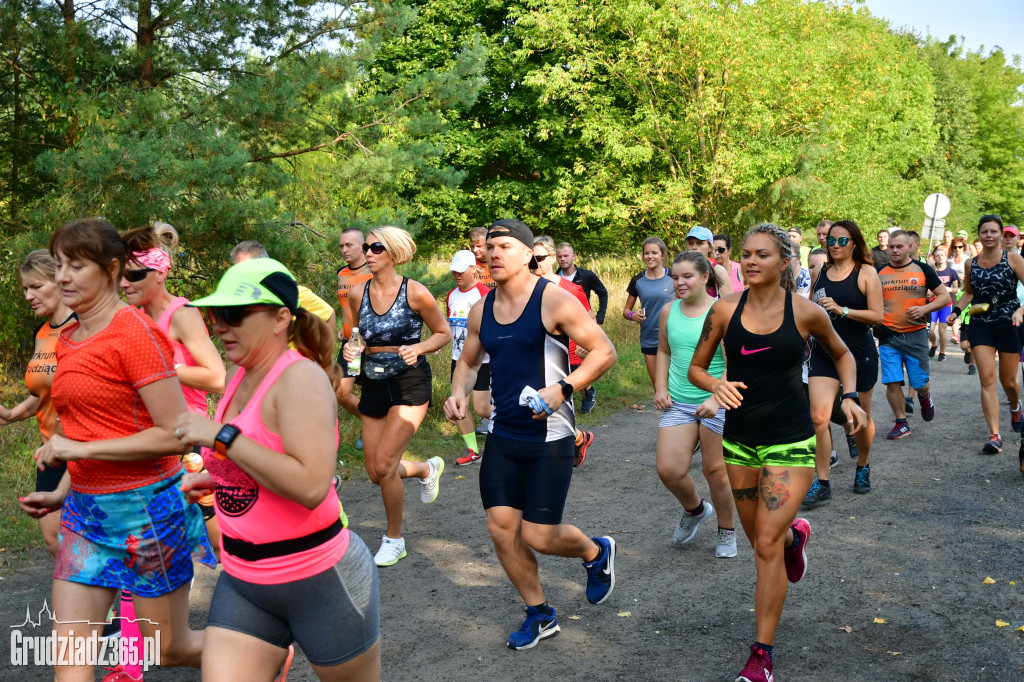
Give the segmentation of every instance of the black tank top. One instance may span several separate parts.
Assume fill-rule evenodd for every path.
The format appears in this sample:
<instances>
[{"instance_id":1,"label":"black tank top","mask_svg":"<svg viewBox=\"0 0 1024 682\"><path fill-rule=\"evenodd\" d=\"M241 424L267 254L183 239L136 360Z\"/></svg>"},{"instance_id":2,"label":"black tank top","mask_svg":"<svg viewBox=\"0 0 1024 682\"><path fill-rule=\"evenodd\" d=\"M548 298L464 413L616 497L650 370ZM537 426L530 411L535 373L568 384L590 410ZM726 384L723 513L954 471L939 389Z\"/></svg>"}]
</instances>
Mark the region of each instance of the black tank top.
<instances>
[{"instance_id":1,"label":"black tank top","mask_svg":"<svg viewBox=\"0 0 1024 682\"><path fill-rule=\"evenodd\" d=\"M821 298L826 297L832 298L840 307L846 307L852 310L864 310L868 308L867 296L858 287L859 268L855 268L846 278L840 281L831 281L826 274L828 266L819 275L812 292L812 300L816 302ZM848 347L852 345L859 346L873 343L869 326L834 313L828 313L835 331Z\"/></svg>"},{"instance_id":2,"label":"black tank top","mask_svg":"<svg viewBox=\"0 0 1024 682\"><path fill-rule=\"evenodd\" d=\"M1018 280L1016 274L1008 262L1008 252L1003 251L999 263L989 268L979 266L977 256L972 259L970 271L970 282L974 296L972 303L990 303L989 311L970 316L972 324L976 322L987 324L992 323L1009 323L1019 304L1016 293Z\"/></svg>"},{"instance_id":3,"label":"black tank top","mask_svg":"<svg viewBox=\"0 0 1024 682\"><path fill-rule=\"evenodd\" d=\"M368 347L413 345L420 342L422 330L423 320L409 305L407 295L408 278L403 278L395 299L388 311L380 316L375 312L370 301L370 291L373 281L368 281L364 289L358 316L358 327ZM386 379L406 371L409 367L398 353L387 352L370 354L364 358L363 371L369 379ZM417 366L424 361L423 355L419 357Z\"/></svg>"},{"instance_id":4,"label":"black tank top","mask_svg":"<svg viewBox=\"0 0 1024 682\"><path fill-rule=\"evenodd\" d=\"M786 292L784 315L781 326L770 334L760 335L750 332L743 327L741 319L749 291L745 289L725 333L723 344L726 352L728 381L741 381L748 387L741 390L743 401L739 408L726 411L724 438L750 446L788 444L806 440L815 434L802 378L802 367L806 343L795 322L791 292Z\"/></svg>"}]
</instances>

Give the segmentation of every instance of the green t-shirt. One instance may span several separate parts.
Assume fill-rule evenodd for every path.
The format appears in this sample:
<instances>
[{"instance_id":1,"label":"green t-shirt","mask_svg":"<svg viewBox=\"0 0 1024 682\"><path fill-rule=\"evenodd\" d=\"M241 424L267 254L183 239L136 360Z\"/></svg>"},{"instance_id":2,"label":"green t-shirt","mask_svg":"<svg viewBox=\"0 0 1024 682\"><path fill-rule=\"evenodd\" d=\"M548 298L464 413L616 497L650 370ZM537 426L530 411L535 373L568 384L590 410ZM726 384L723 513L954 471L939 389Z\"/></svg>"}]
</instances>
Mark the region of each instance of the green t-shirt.
<instances>
[{"instance_id":1,"label":"green t-shirt","mask_svg":"<svg viewBox=\"0 0 1024 682\"><path fill-rule=\"evenodd\" d=\"M710 306L703 314L693 318L686 316L681 309L682 300L673 301L666 323L666 336L671 352L671 361L668 380L669 393L674 402L695 405L703 403L711 394L692 385L687 378L688 370ZM720 378L725 370L725 360L721 345L718 346L707 371L716 378Z\"/></svg>"}]
</instances>

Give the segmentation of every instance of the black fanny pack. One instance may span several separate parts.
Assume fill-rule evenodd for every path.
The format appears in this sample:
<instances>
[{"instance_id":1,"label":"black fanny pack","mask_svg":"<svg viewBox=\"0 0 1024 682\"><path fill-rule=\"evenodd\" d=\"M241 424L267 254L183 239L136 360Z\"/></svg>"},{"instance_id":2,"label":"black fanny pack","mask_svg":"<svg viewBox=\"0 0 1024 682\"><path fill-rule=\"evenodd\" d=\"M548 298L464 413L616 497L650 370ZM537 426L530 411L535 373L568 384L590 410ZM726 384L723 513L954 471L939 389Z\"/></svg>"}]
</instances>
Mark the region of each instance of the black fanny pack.
<instances>
[{"instance_id":1,"label":"black fanny pack","mask_svg":"<svg viewBox=\"0 0 1024 682\"><path fill-rule=\"evenodd\" d=\"M344 529L340 516L330 526L301 537L265 543L253 543L222 534L223 549L233 556L246 561L255 561L298 553L312 549L325 543L337 536Z\"/></svg>"}]
</instances>

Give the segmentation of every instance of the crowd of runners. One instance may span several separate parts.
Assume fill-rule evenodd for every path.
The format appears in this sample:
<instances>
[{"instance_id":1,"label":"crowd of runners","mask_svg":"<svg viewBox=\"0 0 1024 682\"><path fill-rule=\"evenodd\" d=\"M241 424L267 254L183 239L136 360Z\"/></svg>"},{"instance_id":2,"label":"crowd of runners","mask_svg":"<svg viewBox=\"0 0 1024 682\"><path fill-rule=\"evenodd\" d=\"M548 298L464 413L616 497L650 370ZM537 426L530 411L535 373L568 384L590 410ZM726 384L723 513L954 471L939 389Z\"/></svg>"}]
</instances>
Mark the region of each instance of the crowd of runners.
<instances>
[{"instance_id":1,"label":"crowd of runners","mask_svg":"<svg viewBox=\"0 0 1024 682\"><path fill-rule=\"evenodd\" d=\"M595 434L577 428L576 415L596 408L600 378L617 362L616 349L603 330L610 295L597 273L578 266L572 244L555 241L510 218L474 230L448 266L454 283L442 309L425 285L398 273L418 248L408 231L386 226L340 233L339 315L254 240L237 244L214 291L191 302L166 288L180 237L171 225L158 223L121 233L100 218L69 222L22 261L18 277L40 325L25 380L28 395L18 406L0 408L0 425L36 416L40 432L36 490L19 498L23 510L36 519L54 564L52 601L58 636L89 623L132 646L160 631L160 665L201 667L204 679L285 679L297 643L320 679L379 680L381 674L379 570L408 556L403 531L404 479L416 478L422 504L437 500L446 463L441 456L422 462L403 458L434 398L429 357L451 343L450 390L442 409L462 440L455 466L479 465L479 491L496 557L524 603L525 620L506 640L511 649L526 650L560 631L556 609L546 601L535 553L580 559L590 604L606 602L616 585L616 540L562 522L573 469L584 464ZM997 382L1008 400L1010 430L1024 429L1019 380L1024 314L1024 261L1018 228L985 214L973 244L951 232L922 257L920 235L897 228L881 230L872 249L855 221L823 221L816 227L817 247L804 246L802 230L758 224L739 241L697 225L685 235L685 250L671 258L664 240L653 235L641 245L643 269L628 282L622 317L638 325L639 344L661 416L655 455L657 475L679 503L679 520L665 541L690 543L705 520L716 518L715 557L738 557L737 513L757 565L756 632L738 682L773 681L773 646L788 587L805 575L812 526L797 514L832 499L829 471L838 458L830 424L837 424L857 465L852 492L870 493L870 455L876 433L870 402L880 374L893 419L888 440L911 436L910 414L934 420L929 362L946 360L950 342L961 344L969 373L978 375L986 428L980 451L994 455L1003 449ZM375 554L349 526L336 467L339 405L360 421L366 472L381 491L385 531ZM193 561L222 567L204 631L188 628ZM66 664L55 671L60 680L93 680L92 666ZM141 665L111 668L104 682L140 680ZM691 460L700 451L705 484L691 477Z\"/></svg>"}]
</instances>

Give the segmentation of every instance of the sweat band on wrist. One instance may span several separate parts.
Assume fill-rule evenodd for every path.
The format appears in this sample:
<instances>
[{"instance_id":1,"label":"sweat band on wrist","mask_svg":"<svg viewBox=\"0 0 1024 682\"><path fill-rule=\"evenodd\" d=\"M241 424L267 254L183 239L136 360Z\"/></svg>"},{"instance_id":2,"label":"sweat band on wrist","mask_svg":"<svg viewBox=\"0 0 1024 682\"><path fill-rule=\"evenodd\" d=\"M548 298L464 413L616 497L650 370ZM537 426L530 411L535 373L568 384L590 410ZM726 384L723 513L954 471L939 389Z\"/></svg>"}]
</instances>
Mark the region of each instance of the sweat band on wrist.
<instances>
[{"instance_id":1,"label":"sweat band on wrist","mask_svg":"<svg viewBox=\"0 0 1024 682\"><path fill-rule=\"evenodd\" d=\"M633 320L634 311L630 310L627 315L628 319L631 321Z\"/></svg>"}]
</instances>

